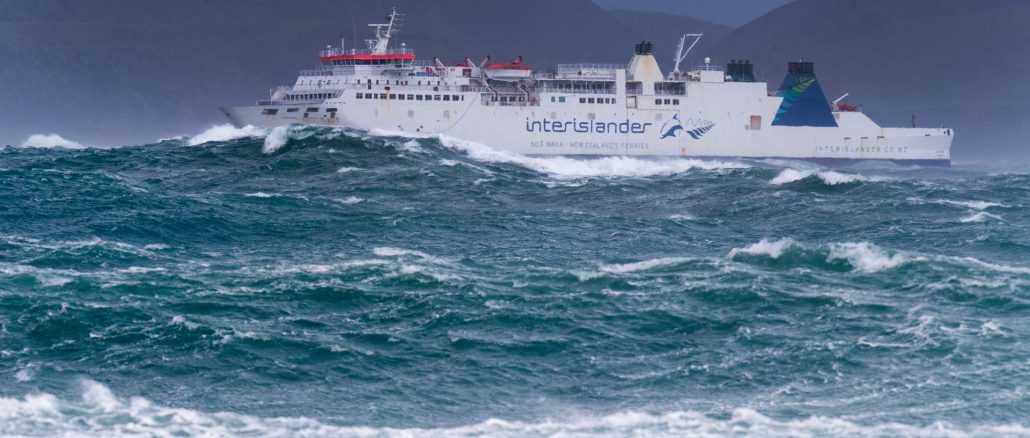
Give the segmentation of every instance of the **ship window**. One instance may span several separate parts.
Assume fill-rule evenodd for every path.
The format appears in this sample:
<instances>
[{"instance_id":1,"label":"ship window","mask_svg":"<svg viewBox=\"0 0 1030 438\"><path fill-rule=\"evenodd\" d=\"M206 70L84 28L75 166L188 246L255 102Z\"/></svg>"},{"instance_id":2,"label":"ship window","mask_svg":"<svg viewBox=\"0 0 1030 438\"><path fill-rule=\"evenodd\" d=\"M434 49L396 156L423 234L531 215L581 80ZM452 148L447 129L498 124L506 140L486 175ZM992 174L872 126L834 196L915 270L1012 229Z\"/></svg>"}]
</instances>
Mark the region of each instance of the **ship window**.
<instances>
[{"instance_id":1,"label":"ship window","mask_svg":"<svg viewBox=\"0 0 1030 438\"><path fill-rule=\"evenodd\" d=\"M407 99L410 100L415 100L414 97L414 95L409 94L408 96L407 94Z\"/></svg>"},{"instance_id":2,"label":"ship window","mask_svg":"<svg viewBox=\"0 0 1030 438\"><path fill-rule=\"evenodd\" d=\"M357 93L356 96L357 99L363 99L363 96L365 96L361 93Z\"/></svg>"},{"instance_id":3,"label":"ship window","mask_svg":"<svg viewBox=\"0 0 1030 438\"><path fill-rule=\"evenodd\" d=\"M586 103L586 98L581 98L579 99L581 104Z\"/></svg>"},{"instance_id":4,"label":"ship window","mask_svg":"<svg viewBox=\"0 0 1030 438\"><path fill-rule=\"evenodd\" d=\"M443 98L444 101L450 101L450 95L444 95Z\"/></svg>"},{"instance_id":5,"label":"ship window","mask_svg":"<svg viewBox=\"0 0 1030 438\"><path fill-rule=\"evenodd\" d=\"M287 111L287 113L291 113L296 112L300 109L298 108L288 108Z\"/></svg>"},{"instance_id":6,"label":"ship window","mask_svg":"<svg viewBox=\"0 0 1030 438\"><path fill-rule=\"evenodd\" d=\"M434 98L435 101L440 101L441 99L441 95L435 95Z\"/></svg>"},{"instance_id":7,"label":"ship window","mask_svg":"<svg viewBox=\"0 0 1030 438\"><path fill-rule=\"evenodd\" d=\"M595 99L593 98L588 98L588 102L589 104L593 104L595 103Z\"/></svg>"},{"instance_id":8,"label":"ship window","mask_svg":"<svg viewBox=\"0 0 1030 438\"><path fill-rule=\"evenodd\" d=\"M661 105L662 103L662 99L656 99L655 102L656 105Z\"/></svg>"},{"instance_id":9,"label":"ship window","mask_svg":"<svg viewBox=\"0 0 1030 438\"><path fill-rule=\"evenodd\" d=\"M559 103L565 103L566 101L566 97L564 96L560 96L559 99Z\"/></svg>"},{"instance_id":10,"label":"ship window","mask_svg":"<svg viewBox=\"0 0 1030 438\"><path fill-rule=\"evenodd\" d=\"M756 115L752 115L751 117L750 115L750 122L749 126L750 130L760 130L761 128L762 123L761 116Z\"/></svg>"},{"instance_id":11,"label":"ship window","mask_svg":"<svg viewBox=\"0 0 1030 438\"><path fill-rule=\"evenodd\" d=\"M406 99L406 95L402 94L401 94L397 96L399 100L404 100Z\"/></svg>"},{"instance_id":12,"label":"ship window","mask_svg":"<svg viewBox=\"0 0 1030 438\"><path fill-rule=\"evenodd\" d=\"M278 109L264 109L262 112L263 115L275 115L278 113Z\"/></svg>"},{"instance_id":13,"label":"ship window","mask_svg":"<svg viewBox=\"0 0 1030 438\"><path fill-rule=\"evenodd\" d=\"M679 105L680 103L679 99L673 99L672 103L674 104L672 105Z\"/></svg>"},{"instance_id":14,"label":"ship window","mask_svg":"<svg viewBox=\"0 0 1030 438\"><path fill-rule=\"evenodd\" d=\"M416 100L418 101L422 101L423 99L423 95L416 95Z\"/></svg>"},{"instance_id":15,"label":"ship window","mask_svg":"<svg viewBox=\"0 0 1030 438\"><path fill-rule=\"evenodd\" d=\"M326 109L326 112L333 113L337 112L337 108L330 108Z\"/></svg>"},{"instance_id":16,"label":"ship window","mask_svg":"<svg viewBox=\"0 0 1030 438\"><path fill-rule=\"evenodd\" d=\"M365 99L370 99L372 98L372 94L370 93L365 93Z\"/></svg>"},{"instance_id":17,"label":"ship window","mask_svg":"<svg viewBox=\"0 0 1030 438\"><path fill-rule=\"evenodd\" d=\"M671 100L669 99L665 99L664 102L664 104L668 105L671 104Z\"/></svg>"},{"instance_id":18,"label":"ship window","mask_svg":"<svg viewBox=\"0 0 1030 438\"><path fill-rule=\"evenodd\" d=\"M313 108L308 108L306 111L310 113L317 112L319 111L319 108L315 107L311 107Z\"/></svg>"},{"instance_id":19,"label":"ship window","mask_svg":"<svg viewBox=\"0 0 1030 438\"><path fill-rule=\"evenodd\" d=\"M554 103L556 100L557 99L553 96L550 97L550 102Z\"/></svg>"}]
</instances>

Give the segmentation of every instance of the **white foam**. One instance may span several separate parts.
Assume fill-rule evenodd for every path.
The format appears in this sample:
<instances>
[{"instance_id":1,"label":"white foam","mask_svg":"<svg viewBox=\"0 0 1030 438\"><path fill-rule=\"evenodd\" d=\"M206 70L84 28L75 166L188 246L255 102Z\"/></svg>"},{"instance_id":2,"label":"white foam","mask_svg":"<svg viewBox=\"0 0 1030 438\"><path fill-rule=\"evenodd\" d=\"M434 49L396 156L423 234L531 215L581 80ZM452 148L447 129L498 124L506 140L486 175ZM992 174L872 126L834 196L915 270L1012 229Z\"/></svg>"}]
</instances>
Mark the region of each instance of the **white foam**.
<instances>
[{"instance_id":1,"label":"white foam","mask_svg":"<svg viewBox=\"0 0 1030 438\"><path fill-rule=\"evenodd\" d=\"M81 401L66 401L49 394L31 394L21 399L0 397L0 435L63 436L219 436L329 437L334 436L402 438L431 437L458 438L487 436L501 438L532 436L590 437L653 437L658 438L688 436L710 437L727 436L841 436L956 437L976 436L1005 437L1028 436L1030 429L1021 424L956 426L942 421L921 427L896 423L858 424L842 419L817 416L793 420L777 420L748 408L734 409L728 419L713 418L702 413L677 411L664 413L624 412L603 416L556 417L534 422L512 421L494 418L475 424L445 428L403 428L329 425L314 419L299 417L264 418L227 412L211 413L188 409L161 407L137 396L126 400L115 396L105 385L85 380ZM331 351L351 351L345 347L333 345Z\"/></svg>"},{"instance_id":2,"label":"white foam","mask_svg":"<svg viewBox=\"0 0 1030 438\"><path fill-rule=\"evenodd\" d=\"M730 251L729 256L731 259L738 254L759 255L765 255L775 259L780 257L787 249L798 244L794 240L787 238L771 241L767 239L763 239L759 242L748 246L744 248L735 248Z\"/></svg>"},{"instance_id":3,"label":"white foam","mask_svg":"<svg viewBox=\"0 0 1030 438\"><path fill-rule=\"evenodd\" d=\"M21 369L15 373L15 380L19 382L28 382L34 379L34 373L31 366L26 366Z\"/></svg>"},{"instance_id":4,"label":"white foam","mask_svg":"<svg viewBox=\"0 0 1030 438\"><path fill-rule=\"evenodd\" d=\"M336 199L336 202L346 205L350 205L359 203L364 201L364 199L352 196L344 199Z\"/></svg>"},{"instance_id":5,"label":"white foam","mask_svg":"<svg viewBox=\"0 0 1030 438\"><path fill-rule=\"evenodd\" d=\"M80 143L66 139L55 133L45 134L47 135L39 134L31 135L22 145L22 147L29 148L51 148L74 149L84 149L87 147Z\"/></svg>"},{"instance_id":6,"label":"white foam","mask_svg":"<svg viewBox=\"0 0 1030 438\"><path fill-rule=\"evenodd\" d=\"M975 210L985 210L992 207L1005 208L1009 206L1003 204L985 201L956 201L940 199L940 200L933 201L939 204L950 205L963 207Z\"/></svg>"},{"instance_id":7,"label":"white foam","mask_svg":"<svg viewBox=\"0 0 1030 438\"><path fill-rule=\"evenodd\" d=\"M475 160L486 162L516 164L556 178L611 177L641 177L671 175L683 173L693 169L711 170L720 169L745 168L750 166L739 163L678 158L652 159L645 159L622 156L615 156L593 159L576 159L558 156L552 157L531 157L511 152L496 150L482 144L456 139L441 135L440 140L444 146L460 150Z\"/></svg>"},{"instance_id":8,"label":"white foam","mask_svg":"<svg viewBox=\"0 0 1030 438\"><path fill-rule=\"evenodd\" d=\"M273 154L284 146L285 146L289 139L290 131L290 126L280 126L273 129L266 137L262 148L262 152L269 155Z\"/></svg>"},{"instance_id":9,"label":"white foam","mask_svg":"<svg viewBox=\"0 0 1030 438\"><path fill-rule=\"evenodd\" d=\"M362 169L351 167L341 167L335 172L338 173L347 173L357 171Z\"/></svg>"},{"instance_id":10,"label":"white foam","mask_svg":"<svg viewBox=\"0 0 1030 438\"><path fill-rule=\"evenodd\" d=\"M826 185L835 185L846 184L863 181L884 181L888 179L880 177L869 177L856 174L844 173L833 171L828 171L798 170L789 168L784 170L769 182L775 186L798 181L808 178L815 175Z\"/></svg>"},{"instance_id":11,"label":"white foam","mask_svg":"<svg viewBox=\"0 0 1030 438\"><path fill-rule=\"evenodd\" d=\"M623 264L605 265L599 266L602 271L610 273L626 273L644 271L659 267L683 263L692 260L687 258L673 257L666 257L647 260L639 262Z\"/></svg>"},{"instance_id":12,"label":"white foam","mask_svg":"<svg viewBox=\"0 0 1030 438\"><path fill-rule=\"evenodd\" d=\"M423 258L430 258L428 254L419 251L390 247L378 247L373 249L373 254L377 256L384 257L416 256Z\"/></svg>"},{"instance_id":13,"label":"white foam","mask_svg":"<svg viewBox=\"0 0 1030 438\"><path fill-rule=\"evenodd\" d=\"M254 192L252 193L248 193L243 196L247 197L266 198L271 198L275 196L277 196L276 195L263 192Z\"/></svg>"},{"instance_id":14,"label":"white foam","mask_svg":"<svg viewBox=\"0 0 1030 438\"><path fill-rule=\"evenodd\" d=\"M858 243L843 243L831 244L828 260L845 259L858 271L867 272L877 272L887 269L891 269L914 260L926 260L920 257L914 259L901 254L890 254L882 248L866 242Z\"/></svg>"},{"instance_id":15,"label":"white foam","mask_svg":"<svg viewBox=\"0 0 1030 438\"><path fill-rule=\"evenodd\" d=\"M268 134L267 130L250 125L245 126L241 128L237 128L229 124L223 124L211 127L202 133L191 137L187 143L191 146L195 146L211 142L222 142L251 137L262 137Z\"/></svg>"},{"instance_id":16,"label":"white foam","mask_svg":"<svg viewBox=\"0 0 1030 438\"><path fill-rule=\"evenodd\" d=\"M970 216L960 219L960 222L965 223L978 223L985 222L989 218L999 221L1003 219L1000 216L985 212L981 211Z\"/></svg>"}]
</instances>

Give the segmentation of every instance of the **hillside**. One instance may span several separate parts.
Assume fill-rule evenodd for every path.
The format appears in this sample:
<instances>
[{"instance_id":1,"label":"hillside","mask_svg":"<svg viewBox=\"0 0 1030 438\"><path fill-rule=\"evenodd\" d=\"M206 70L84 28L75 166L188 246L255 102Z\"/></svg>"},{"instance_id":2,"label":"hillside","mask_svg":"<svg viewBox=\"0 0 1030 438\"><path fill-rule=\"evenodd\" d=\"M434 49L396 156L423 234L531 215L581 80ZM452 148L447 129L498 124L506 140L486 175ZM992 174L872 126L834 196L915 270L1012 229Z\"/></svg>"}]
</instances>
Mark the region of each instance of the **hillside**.
<instances>
[{"instance_id":1,"label":"hillside","mask_svg":"<svg viewBox=\"0 0 1030 438\"><path fill-rule=\"evenodd\" d=\"M908 126L914 113L920 126L948 125L957 130L954 154L958 159L1030 158L1030 128L1023 122L1030 114L1030 42L1025 23L1030 22L1030 3L1017 0L984 0L973 2L958 0L909 0L902 2L890 0L796 0L734 31L715 47L716 53L751 59L764 79L774 84L781 80L787 61L802 57L816 62L816 71L830 99L849 92L851 104L860 104L876 120L892 126Z\"/></svg>"}]
</instances>

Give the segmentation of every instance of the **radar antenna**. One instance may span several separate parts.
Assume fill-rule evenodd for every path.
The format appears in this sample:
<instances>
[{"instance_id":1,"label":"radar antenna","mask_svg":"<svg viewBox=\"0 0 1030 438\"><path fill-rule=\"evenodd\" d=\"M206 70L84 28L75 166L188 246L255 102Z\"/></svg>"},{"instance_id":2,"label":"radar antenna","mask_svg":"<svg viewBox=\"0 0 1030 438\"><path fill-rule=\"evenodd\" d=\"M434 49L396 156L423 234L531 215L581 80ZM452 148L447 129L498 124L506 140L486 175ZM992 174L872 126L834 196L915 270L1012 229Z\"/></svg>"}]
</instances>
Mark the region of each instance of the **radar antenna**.
<instances>
[{"instance_id":1,"label":"radar antenna","mask_svg":"<svg viewBox=\"0 0 1030 438\"><path fill-rule=\"evenodd\" d=\"M680 66L690 52L703 36L703 33L689 33L683 35L680 39L677 48L674 61L675 61L674 69L670 74L670 79L678 79L682 74L680 71ZM693 42L691 43L689 47L686 47L686 42L688 38L694 38Z\"/></svg>"}]
</instances>

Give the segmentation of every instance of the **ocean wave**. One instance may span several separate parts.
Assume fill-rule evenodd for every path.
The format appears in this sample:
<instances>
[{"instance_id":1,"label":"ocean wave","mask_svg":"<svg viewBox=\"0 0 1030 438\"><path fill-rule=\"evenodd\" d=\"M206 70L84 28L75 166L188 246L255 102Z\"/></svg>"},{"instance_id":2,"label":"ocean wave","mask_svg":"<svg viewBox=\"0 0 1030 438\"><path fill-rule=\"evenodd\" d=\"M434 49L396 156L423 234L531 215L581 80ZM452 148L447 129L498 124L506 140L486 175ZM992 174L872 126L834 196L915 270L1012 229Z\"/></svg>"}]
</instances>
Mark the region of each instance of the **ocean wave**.
<instances>
[{"instance_id":1,"label":"ocean wave","mask_svg":"<svg viewBox=\"0 0 1030 438\"><path fill-rule=\"evenodd\" d=\"M262 148L262 152L269 155L273 154L287 144L290 134L290 126L280 126L271 130L266 137Z\"/></svg>"},{"instance_id":2,"label":"ocean wave","mask_svg":"<svg viewBox=\"0 0 1030 438\"><path fill-rule=\"evenodd\" d=\"M877 272L894 268L909 262L926 259L886 250L868 242L848 243L833 243L826 245L810 247L788 238L772 241L764 239L757 243L741 248L733 248L727 256L731 259L736 259L743 255L752 256L762 256L774 259L779 259L794 250L800 259L821 258L827 263L833 263L837 261L846 261L852 270L867 273Z\"/></svg>"},{"instance_id":3,"label":"ocean wave","mask_svg":"<svg viewBox=\"0 0 1030 438\"><path fill-rule=\"evenodd\" d=\"M815 176L826 185L839 185L870 181L874 182L887 181L887 178L879 177L870 177L857 174L845 173L833 171L798 170L790 168L782 170L779 175L770 180L770 184L777 185L781 185L799 181Z\"/></svg>"},{"instance_id":4,"label":"ocean wave","mask_svg":"<svg viewBox=\"0 0 1030 438\"><path fill-rule=\"evenodd\" d=\"M960 218L960 222L965 223L980 223L985 222L988 218L1000 221L1003 219L1000 216L982 211L961 219Z\"/></svg>"},{"instance_id":5,"label":"ocean wave","mask_svg":"<svg viewBox=\"0 0 1030 438\"><path fill-rule=\"evenodd\" d=\"M616 156L588 159L577 159L559 156L551 157L532 157L510 152L498 150L482 144L457 139L440 135L439 140L445 146L462 151L475 160L485 162L515 164L557 178L574 179L588 177L642 177L674 175L697 169L708 170L748 168L744 163L678 158L665 158L647 159L624 156Z\"/></svg>"},{"instance_id":6,"label":"ocean wave","mask_svg":"<svg viewBox=\"0 0 1030 438\"><path fill-rule=\"evenodd\" d=\"M734 409L728 418L714 418L698 412L676 411L663 413L623 412L601 416L582 415L566 418L548 418L533 422L505 420L494 418L470 425L445 428L416 428L331 425L313 418L297 417L265 418L230 412L210 413L191 409L160 406L142 397L120 398L103 384L90 380L83 380L79 400L64 400L48 393L33 393L20 398L0 396L0 435L137 437L142 436L191 436L340 437L524 437L528 436L601 437L755 436L922 437L1020 437L1030 435L1030 428L1020 424L974 425L959 426L944 422L921 426L898 423L860 424L843 419L817 416L798 419L776 419L749 408Z\"/></svg>"},{"instance_id":7,"label":"ocean wave","mask_svg":"<svg viewBox=\"0 0 1030 438\"><path fill-rule=\"evenodd\" d=\"M1010 206L1002 203L978 200L964 201L959 201L944 199L926 200L914 197L908 197L907 201L918 204L928 203L933 203L943 205L948 205L981 211L993 208L1009 208Z\"/></svg>"},{"instance_id":8,"label":"ocean wave","mask_svg":"<svg viewBox=\"0 0 1030 438\"><path fill-rule=\"evenodd\" d=\"M55 133L49 134L35 134L30 136L26 141L22 143L21 147L28 148L49 148L72 149L86 149L87 147L80 143L66 139Z\"/></svg>"},{"instance_id":9,"label":"ocean wave","mask_svg":"<svg viewBox=\"0 0 1030 438\"><path fill-rule=\"evenodd\" d=\"M196 146L207 143L214 142L225 142L244 138L265 137L270 131L250 125L245 126L241 128L237 128L229 124L223 124L210 127L202 133L190 137L187 144L191 146Z\"/></svg>"}]
</instances>

